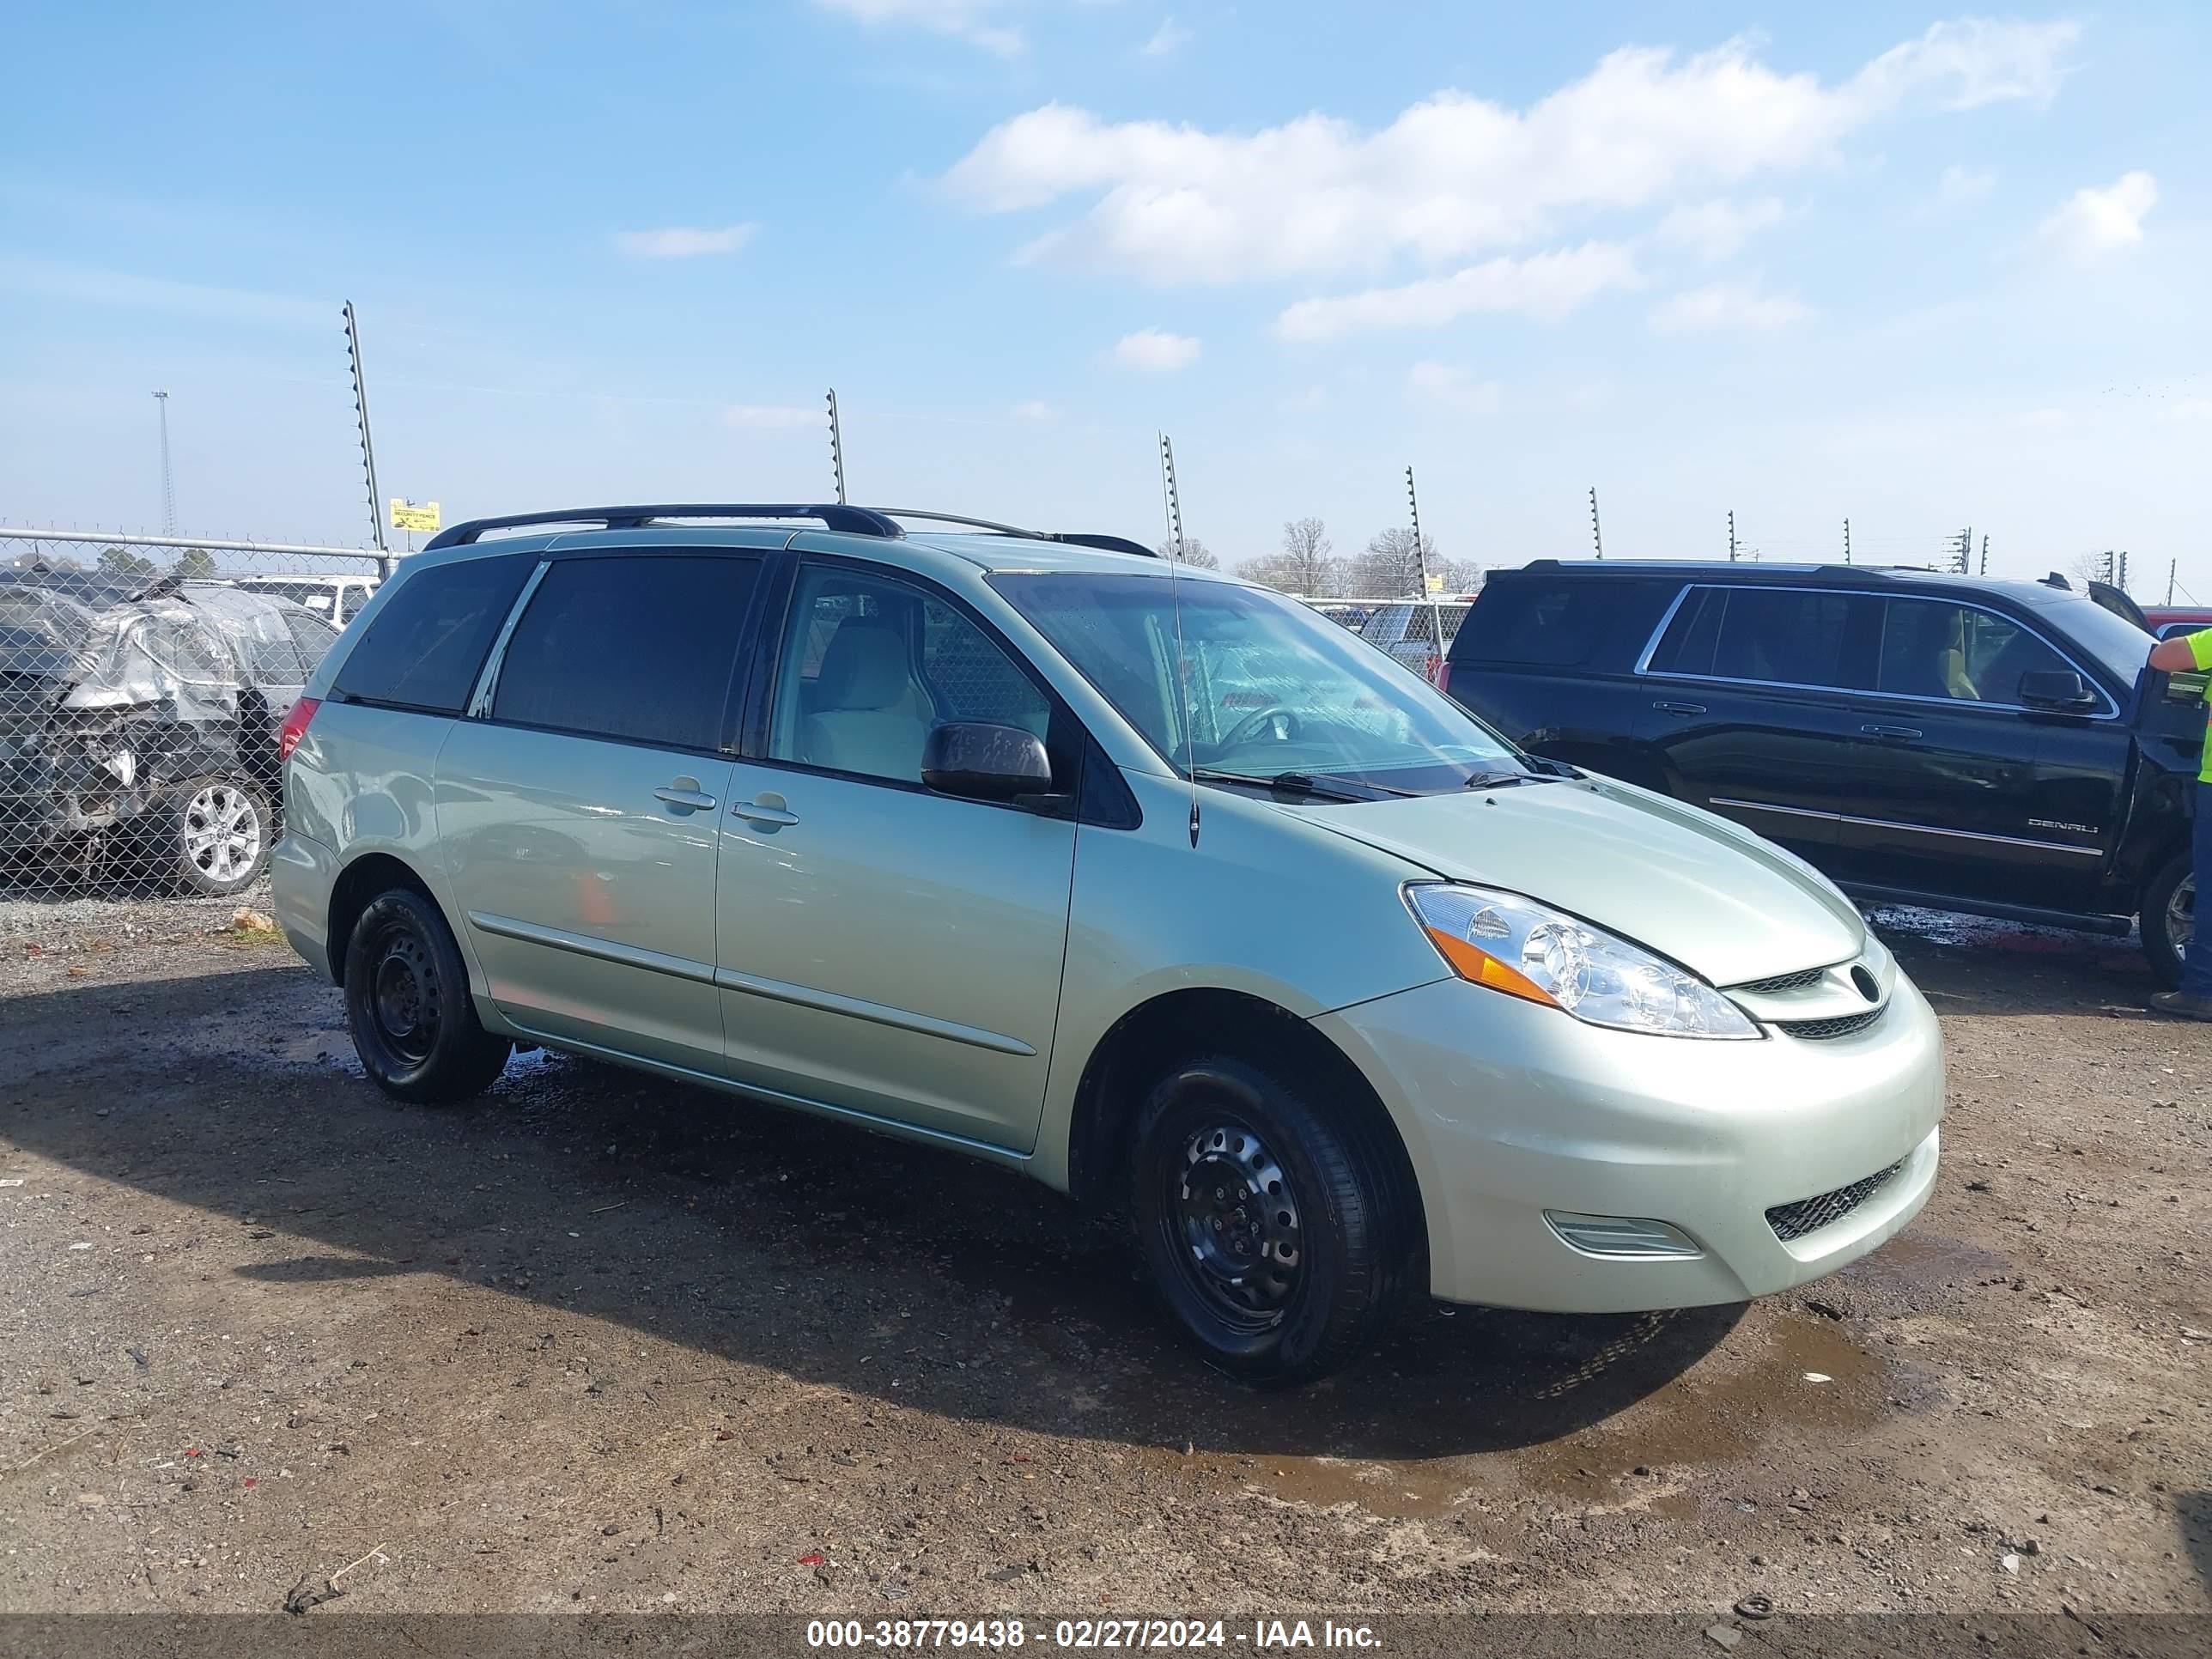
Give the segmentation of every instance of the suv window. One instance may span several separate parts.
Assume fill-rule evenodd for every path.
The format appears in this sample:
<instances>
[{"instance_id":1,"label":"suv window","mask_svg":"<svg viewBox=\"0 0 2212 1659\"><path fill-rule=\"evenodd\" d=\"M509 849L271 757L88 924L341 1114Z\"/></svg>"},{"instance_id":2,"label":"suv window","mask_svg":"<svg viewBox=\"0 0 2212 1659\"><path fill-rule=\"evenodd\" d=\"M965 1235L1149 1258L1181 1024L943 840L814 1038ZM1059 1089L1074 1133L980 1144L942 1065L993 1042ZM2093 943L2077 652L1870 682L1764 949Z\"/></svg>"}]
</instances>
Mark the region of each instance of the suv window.
<instances>
[{"instance_id":1,"label":"suv window","mask_svg":"<svg viewBox=\"0 0 2212 1659\"><path fill-rule=\"evenodd\" d=\"M2070 665L2039 637L2010 619L1975 608L1934 599L1893 599L1887 601L1875 689L1883 692L1923 697L2016 704L2021 675L2033 671L2069 672Z\"/></svg>"},{"instance_id":2,"label":"suv window","mask_svg":"<svg viewBox=\"0 0 2212 1659\"><path fill-rule=\"evenodd\" d=\"M739 635L760 568L755 558L708 554L563 559L551 563L510 636L500 665L491 713L494 719L607 739L708 750L719 749Z\"/></svg>"},{"instance_id":3,"label":"suv window","mask_svg":"<svg viewBox=\"0 0 2212 1659\"><path fill-rule=\"evenodd\" d=\"M1651 672L1777 684L1829 687L1850 687L1847 648L1851 623L1877 601L1872 597L1783 587L1706 587L1691 589L1650 661Z\"/></svg>"},{"instance_id":4,"label":"suv window","mask_svg":"<svg viewBox=\"0 0 2212 1659\"><path fill-rule=\"evenodd\" d=\"M1510 581L1493 586L1476 605L1463 634L1466 643L1453 653L1462 660L1550 666L1576 665L1589 660L1618 607L1617 596L1605 592L1605 584L1588 580L1550 582Z\"/></svg>"},{"instance_id":5,"label":"suv window","mask_svg":"<svg viewBox=\"0 0 2212 1659\"><path fill-rule=\"evenodd\" d=\"M538 560L535 552L489 556L422 568L406 576L339 667L333 689L341 698L444 714L458 714L465 702L488 651L522 586Z\"/></svg>"},{"instance_id":6,"label":"suv window","mask_svg":"<svg viewBox=\"0 0 2212 1659\"><path fill-rule=\"evenodd\" d=\"M770 727L769 757L861 775L919 783L923 743L933 726L946 720L980 720L1018 726L1046 738L1050 720L1050 702L1001 647L956 609L902 583L830 565L802 569L787 629Z\"/></svg>"}]
</instances>

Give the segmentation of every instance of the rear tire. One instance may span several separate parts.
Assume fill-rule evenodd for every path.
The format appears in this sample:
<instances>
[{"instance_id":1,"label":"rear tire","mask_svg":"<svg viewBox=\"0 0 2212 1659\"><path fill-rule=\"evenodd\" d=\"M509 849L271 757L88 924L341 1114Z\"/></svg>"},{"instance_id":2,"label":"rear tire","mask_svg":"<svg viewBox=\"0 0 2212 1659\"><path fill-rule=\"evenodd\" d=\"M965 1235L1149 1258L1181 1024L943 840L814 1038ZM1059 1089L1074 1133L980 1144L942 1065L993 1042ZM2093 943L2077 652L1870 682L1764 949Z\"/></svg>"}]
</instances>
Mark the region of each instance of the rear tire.
<instances>
[{"instance_id":1,"label":"rear tire","mask_svg":"<svg viewBox=\"0 0 2212 1659\"><path fill-rule=\"evenodd\" d=\"M500 1075L513 1049L508 1039L486 1031L477 1017L459 946L437 907L421 892L402 888L385 891L362 911L347 943L344 994L348 1025L366 1073L383 1091L398 1100L422 1104L454 1103L477 1096Z\"/></svg>"},{"instance_id":2,"label":"rear tire","mask_svg":"<svg viewBox=\"0 0 2212 1659\"><path fill-rule=\"evenodd\" d=\"M2193 930L2195 892L2192 854L2185 849L2163 866L2145 889L2139 921L2141 939L2154 978L2164 989L2173 989L2180 983L2185 957Z\"/></svg>"},{"instance_id":3,"label":"rear tire","mask_svg":"<svg viewBox=\"0 0 2212 1659\"><path fill-rule=\"evenodd\" d=\"M1325 1109L1298 1089L1239 1058L1212 1054L1178 1065L1156 1085L1138 1114L1132 1209L1141 1249L1166 1304L1211 1364L1265 1387L1300 1385L1340 1368L1376 1340L1403 1297L1409 1208L1388 1155L1367 1125Z\"/></svg>"},{"instance_id":4,"label":"rear tire","mask_svg":"<svg viewBox=\"0 0 2212 1659\"><path fill-rule=\"evenodd\" d=\"M184 892L214 897L232 897L249 888L267 870L275 839L272 815L265 791L243 776L209 775L181 781L164 792L155 854ZM121 835L133 836L134 826L124 825Z\"/></svg>"}]
</instances>

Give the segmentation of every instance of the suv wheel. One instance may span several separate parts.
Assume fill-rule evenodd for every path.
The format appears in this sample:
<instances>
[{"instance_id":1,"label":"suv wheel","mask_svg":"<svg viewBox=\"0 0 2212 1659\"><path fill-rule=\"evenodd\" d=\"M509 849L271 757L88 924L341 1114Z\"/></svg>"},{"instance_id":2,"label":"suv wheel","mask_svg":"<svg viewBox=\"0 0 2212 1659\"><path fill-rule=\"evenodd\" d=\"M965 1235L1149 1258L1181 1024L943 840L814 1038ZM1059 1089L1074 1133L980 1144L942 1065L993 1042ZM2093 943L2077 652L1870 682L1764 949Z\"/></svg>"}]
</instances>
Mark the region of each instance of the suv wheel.
<instances>
[{"instance_id":1,"label":"suv wheel","mask_svg":"<svg viewBox=\"0 0 2212 1659\"><path fill-rule=\"evenodd\" d=\"M348 1023L360 1059L369 1079L388 1095L413 1103L451 1103L477 1096L501 1073L512 1050L509 1040L486 1031L477 1017L458 945L434 903L415 890L393 889L375 898L360 915L346 948L344 996Z\"/></svg>"},{"instance_id":2,"label":"suv wheel","mask_svg":"<svg viewBox=\"0 0 2212 1659\"><path fill-rule=\"evenodd\" d=\"M1212 1363L1256 1383L1300 1384L1339 1368L1374 1341L1401 1295L1404 1212L1394 1212L1389 1165L1370 1144L1286 1083L1239 1059L1212 1055L1180 1065L1156 1085L1139 1115L1132 1207L1141 1249L1169 1307Z\"/></svg>"},{"instance_id":3,"label":"suv wheel","mask_svg":"<svg viewBox=\"0 0 2212 1659\"><path fill-rule=\"evenodd\" d=\"M2185 957L2193 934L2193 914L2196 897L2191 854L2185 850L2168 861L2145 888L2138 930L2154 977L2166 989L2179 985Z\"/></svg>"},{"instance_id":4,"label":"suv wheel","mask_svg":"<svg viewBox=\"0 0 2212 1659\"><path fill-rule=\"evenodd\" d=\"M274 840L268 797L259 787L241 778L214 775L184 781L167 793L160 856L185 891L216 897L231 897L251 885L267 870Z\"/></svg>"}]
</instances>

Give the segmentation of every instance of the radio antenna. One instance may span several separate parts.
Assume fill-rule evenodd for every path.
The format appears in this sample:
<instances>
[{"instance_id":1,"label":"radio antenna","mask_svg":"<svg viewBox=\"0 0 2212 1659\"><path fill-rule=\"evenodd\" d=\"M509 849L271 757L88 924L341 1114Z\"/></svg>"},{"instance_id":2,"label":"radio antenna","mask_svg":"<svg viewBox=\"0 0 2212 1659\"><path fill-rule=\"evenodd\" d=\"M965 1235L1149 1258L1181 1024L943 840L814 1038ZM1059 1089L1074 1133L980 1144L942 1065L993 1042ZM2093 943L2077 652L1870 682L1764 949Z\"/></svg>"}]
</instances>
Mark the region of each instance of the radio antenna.
<instances>
[{"instance_id":1,"label":"radio antenna","mask_svg":"<svg viewBox=\"0 0 2212 1659\"><path fill-rule=\"evenodd\" d=\"M1170 589L1175 626L1176 662L1173 680L1179 701L1178 717L1182 725L1186 769L1190 791L1188 831L1191 847L1198 844L1200 825L1198 784L1195 775L1192 701L1189 690L1179 591L1180 568L1185 558L1186 549L1171 439L1163 431L1159 440L1164 506L1171 542Z\"/></svg>"}]
</instances>

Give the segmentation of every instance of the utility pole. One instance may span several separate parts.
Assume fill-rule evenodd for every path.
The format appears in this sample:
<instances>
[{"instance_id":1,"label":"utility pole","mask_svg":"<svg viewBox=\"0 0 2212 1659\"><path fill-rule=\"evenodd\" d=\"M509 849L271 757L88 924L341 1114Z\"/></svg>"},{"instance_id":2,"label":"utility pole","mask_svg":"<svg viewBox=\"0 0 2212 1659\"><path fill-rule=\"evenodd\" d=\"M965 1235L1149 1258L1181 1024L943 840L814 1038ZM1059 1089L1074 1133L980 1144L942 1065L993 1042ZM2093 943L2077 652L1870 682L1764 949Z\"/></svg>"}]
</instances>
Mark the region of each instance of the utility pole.
<instances>
[{"instance_id":1,"label":"utility pole","mask_svg":"<svg viewBox=\"0 0 2212 1659\"><path fill-rule=\"evenodd\" d=\"M173 484L170 447L167 419L167 403L170 395L165 389L153 392L159 412L163 527L165 536L174 538L178 532Z\"/></svg>"},{"instance_id":2,"label":"utility pole","mask_svg":"<svg viewBox=\"0 0 2212 1659\"><path fill-rule=\"evenodd\" d=\"M1850 532L1850 522L1847 516L1843 521L1843 543L1844 563L1848 566L1852 562Z\"/></svg>"},{"instance_id":3,"label":"utility pole","mask_svg":"<svg viewBox=\"0 0 2212 1659\"><path fill-rule=\"evenodd\" d=\"M1736 562L1738 556L1738 548L1734 513L1731 508L1728 514L1728 557L1730 562Z\"/></svg>"},{"instance_id":4,"label":"utility pole","mask_svg":"<svg viewBox=\"0 0 2212 1659\"><path fill-rule=\"evenodd\" d=\"M1596 558L1602 560L1601 529L1600 521L1598 497L1596 489L1593 485L1589 489L1589 495L1595 547Z\"/></svg>"},{"instance_id":5,"label":"utility pole","mask_svg":"<svg viewBox=\"0 0 2212 1659\"><path fill-rule=\"evenodd\" d=\"M350 301L343 304L343 312L357 415L359 436L364 464L366 489L374 544L378 550L380 576L389 579L392 568L386 534L383 511L374 465L369 410L367 398L356 317Z\"/></svg>"},{"instance_id":6,"label":"utility pole","mask_svg":"<svg viewBox=\"0 0 2212 1659\"><path fill-rule=\"evenodd\" d=\"M842 453L842 434L836 392L833 387L829 390L827 400L833 468L836 501L842 505L847 503L847 489Z\"/></svg>"}]
</instances>

